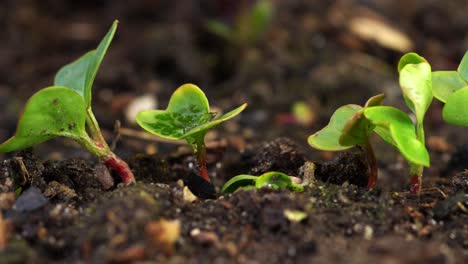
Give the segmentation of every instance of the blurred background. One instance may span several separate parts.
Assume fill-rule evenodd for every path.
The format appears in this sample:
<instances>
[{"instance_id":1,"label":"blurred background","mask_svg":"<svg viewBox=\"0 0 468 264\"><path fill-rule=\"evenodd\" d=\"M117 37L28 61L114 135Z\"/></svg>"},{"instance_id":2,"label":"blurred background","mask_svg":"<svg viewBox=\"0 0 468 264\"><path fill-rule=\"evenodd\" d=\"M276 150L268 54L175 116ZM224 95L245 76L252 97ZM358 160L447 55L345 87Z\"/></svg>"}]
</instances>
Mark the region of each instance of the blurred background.
<instances>
[{"instance_id":1,"label":"blurred background","mask_svg":"<svg viewBox=\"0 0 468 264\"><path fill-rule=\"evenodd\" d=\"M114 128L115 120L120 120L124 130L118 150L126 155L142 152L168 152L172 147L157 143L154 138L147 139L134 124L133 118L138 109L165 108L172 92L183 83L195 83L205 91L215 111L228 110L246 101L250 106L236 122L227 123L209 135L209 139L220 139L224 135L241 150L246 144L287 135L305 147L307 136L326 124L334 109L348 103L363 104L369 96L385 92L387 104L401 107L406 111L398 84L396 65L403 52L416 51L430 62L434 70L455 69L468 47L468 2L464 0L343 0L339 1L299 0L183 0L175 1L153 0L88 0L76 1L54 0L2 0L0 5L0 140L5 140L14 133L18 117L27 99L36 91L52 84L55 73L62 66L76 59L87 51L95 48L115 19L120 21L116 36L98 73L93 92L93 109L108 139L115 138ZM440 118L440 104L434 102L428 114L426 127L436 143L447 143L445 139L450 138L450 144L467 143L466 130L447 127ZM76 148L70 148L71 142L61 139L40 146L38 151L52 159L84 153ZM429 146L435 151L448 146L440 145Z\"/></svg>"}]
</instances>

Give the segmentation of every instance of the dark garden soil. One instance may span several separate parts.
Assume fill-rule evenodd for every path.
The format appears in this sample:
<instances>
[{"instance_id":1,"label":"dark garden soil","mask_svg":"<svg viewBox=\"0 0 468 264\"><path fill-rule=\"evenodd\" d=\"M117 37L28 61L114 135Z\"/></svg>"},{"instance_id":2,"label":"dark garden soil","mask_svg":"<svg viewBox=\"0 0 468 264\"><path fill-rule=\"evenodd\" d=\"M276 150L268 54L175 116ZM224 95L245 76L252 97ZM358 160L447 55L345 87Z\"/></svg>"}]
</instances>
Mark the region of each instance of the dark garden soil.
<instances>
[{"instance_id":1,"label":"dark garden soil","mask_svg":"<svg viewBox=\"0 0 468 264\"><path fill-rule=\"evenodd\" d=\"M468 47L468 5L465 0L429 1L275 1L276 11L271 27L259 42L235 45L212 34L203 25L206 18L230 21L249 1L80 1L1 1L0 11L0 138L2 142L14 133L18 115L28 97L40 88L50 85L56 70L95 46L115 18L121 20L117 35L98 74L94 88L93 109L109 142L116 141L115 152L127 160L138 182L130 186L123 186L87 153L69 140L57 139L28 150L0 155L0 263L468 263L468 257L468 138L466 129L449 127L440 118L441 106L434 102L426 119L427 143L431 156L431 168L426 169L421 196L408 194L407 165L397 153L374 138L380 176L376 188L368 192L366 159L358 148L342 153L320 152L307 146L306 137L325 125L334 108L347 103L363 104L369 96L385 91L387 104L403 107L395 66L404 49L395 39L382 42L371 40L349 26L356 17L385 22L385 26L399 30L411 39L411 48L427 58L435 70L454 68ZM131 105L142 96L157 98L159 108L164 108L173 89L186 82L195 83L205 90L212 105L224 110L248 102L249 107L242 116L221 126L208 134L208 165L213 185L204 184L194 170L195 161L186 145L163 142L142 132L126 115ZM259 175L268 171L280 171L310 182L303 193L264 189L221 194L220 187L233 176L244 173ZM291 113L291 104L303 100L313 112L312 118L306 123L298 122ZM121 120L120 134L114 131L115 120Z\"/></svg>"}]
</instances>

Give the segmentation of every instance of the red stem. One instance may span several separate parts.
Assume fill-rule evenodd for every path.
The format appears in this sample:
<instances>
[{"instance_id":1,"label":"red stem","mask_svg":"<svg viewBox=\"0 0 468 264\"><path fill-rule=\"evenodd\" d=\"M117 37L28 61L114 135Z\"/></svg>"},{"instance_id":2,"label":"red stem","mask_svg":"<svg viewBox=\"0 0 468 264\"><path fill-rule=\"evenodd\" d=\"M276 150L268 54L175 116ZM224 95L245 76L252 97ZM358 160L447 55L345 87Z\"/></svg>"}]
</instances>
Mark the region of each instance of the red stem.
<instances>
[{"instance_id":1,"label":"red stem","mask_svg":"<svg viewBox=\"0 0 468 264\"><path fill-rule=\"evenodd\" d=\"M200 175L202 178L209 182L211 182L209 176L207 169L206 160L205 160L201 162L199 160L198 164Z\"/></svg>"},{"instance_id":2,"label":"red stem","mask_svg":"<svg viewBox=\"0 0 468 264\"><path fill-rule=\"evenodd\" d=\"M422 188L422 176L420 175L413 175L410 180L411 182L410 188L410 192L411 194L415 194L419 195L420 192Z\"/></svg>"},{"instance_id":3,"label":"red stem","mask_svg":"<svg viewBox=\"0 0 468 264\"><path fill-rule=\"evenodd\" d=\"M127 163L112 153L112 155L111 155L104 160L105 165L110 169L114 169L119 175L121 177L122 181L125 185L129 185L136 182L134 176Z\"/></svg>"},{"instance_id":4,"label":"red stem","mask_svg":"<svg viewBox=\"0 0 468 264\"><path fill-rule=\"evenodd\" d=\"M208 172L207 168L206 155L206 146L205 146L203 138L202 138L196 142L196 146L195 153L197 157L197 161L200 175L202 178L208 182L211 182Z\"/></svg>"},{"instance_id":5,"label":"red stem","mask_svg":"<svg viewBox=\"0 0 468 264\"><path fill-rule=\"evenodd\" d=\"M373 149L368 140L367 139L365 146L365 150L367 155L367 159L370 172L369 173L368 183L367 188L369 189L373 188L376 183L378 176L378 171L377 164L375 156Z\"/></svg>"}]
</instances>

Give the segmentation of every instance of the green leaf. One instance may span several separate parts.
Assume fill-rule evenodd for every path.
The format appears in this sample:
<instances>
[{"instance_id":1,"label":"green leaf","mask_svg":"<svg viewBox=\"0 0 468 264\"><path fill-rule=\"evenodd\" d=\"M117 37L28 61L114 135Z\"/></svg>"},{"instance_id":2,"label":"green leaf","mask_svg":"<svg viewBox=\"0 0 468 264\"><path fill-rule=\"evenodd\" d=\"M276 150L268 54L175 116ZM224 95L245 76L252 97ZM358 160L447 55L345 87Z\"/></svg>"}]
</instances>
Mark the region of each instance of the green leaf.
<instances>
[{"instance_id":1,"label":"green leaf","mask_svg":"<svg viewBox=\"0 0 468 264\"><path fill-rule=\"evenodd\" d=\"M166 110L151 110L139 112L136 118L137 123L146 130L161 137L169 139L186 139L195 137L204 136L204 133L215 126L236 116L246 108L247 104L244 104L220 117L213 120L213 118L216 114L210 112L208 100L202 90L193 84L185 84L177 89L171 97L168 106Z\"/></svg>"},{"instance_id":2,"label":"green leaf","mask_svg":"<svg viewBox=\"0 0 468 264\"><path fill-rule=\"evenodd\" d=\"M84 98L87 108L91 107L92 87L98 70L117 29L118 22L116 19L108 32L102 40L96 50L93 50L87 53L75 61L61 68L57 73L54 80L54 85L67 87L74 90Z\"/></svg>"},{"instance_id":3,"label":"green leaf","mask_svg":"<svg viewBox=\"0 0 468 264\"><path fill-rule=\"evenodd\" d=\"M266 172L260 176L256 176L248 175L244 174L235 176L225 183L222 189L222 193L230 193L234 192L238 189L241 188L245 190L254 189L252 188L260 189L265 187L270 188L276 190L289 188L291 191L302 192L305 188L299 184L295 184L288 175L280 172Z\"/></svg>"},{"instance_id":4,"label":"green leaf","mask_svg":"<svg viewBox=\"0 0 468 264\"><path fill-rule=\"evenodd\" d=\"M416 53L411 52L406 54L401 57L399 62L398 65L398 72L400 72L406 65L411 64L417 64L427 62L424 58L420 56Z\"/></svg>"},{"instance_id":5,"label":"green leaf","mask_svg":"<svg viewBox=\"0 0 468 264\"><path fill-rule=\"evenodd\" d=\"M54 86L42 89L31 97L27 103L18 124L15 135L4 143L0 145L0 152L8 152L27 148L59 136L63 136L73 138L79 138L86 135L85 127L86 111L85 104L81 96L77 93L67 88Z\"/></svg>"},{"instance_id":6,"label":"green leaf","mask_svg":"<svg viewBox=\"0 0 468 264\"><path fill-rule=\"evenodd\" d=\"M355 145L365 145L368 140L369 135L371 134L375 126L365 118L363 114L364 110L368 107L378 106L383 104L384 98L384 94L380 94L370 98L366 103L365 107L356 112L346 123L342 131L339 139L339 143L346 146Z\"/></svg>"},{"instance_id":7,"label":"green leaf","mask_svg":"<svg viewBox=\"0 0 468 264\"><path fill-rule=\"evenodd\" d=\"M233 118L242 112L247 106L247 104L244 104L240 106L223 115L222 116L208 122L200 125L192 129L186 133L183 137L184 138L191 136L193 136L196 134L204 133L210 129L232 118Z\"/></svg>"},{"instance_id":8,"label":"green leaf","mask_svg":"<svg viewBox=\"0 0 468 264\"><path fill-rule=\"evenodd\" d=\"M448 97L456 91L466 86L467 84L463 79L458 72L454 71L436 71L432 73L432 88L434 97L443 102L447 102Z\"/></svg>"},{"instance_id":9,"label":"green leaf","mask_svg":"<svg viewBox=\"0 0 468 264\"><path fill-rule=\"evenodd\" d=\"M460 126L468 126L468 86L465 87L455 92L449 96L445 105L443 109L443 118L447 123Z\"/></svg>"},{"instance_id":10,"label":"green leaf","mask_svg":"<svg viewBox=\"0 0 468 264\"><path fill-rule=\"evenodd\" d=\"M391 136L391 141L393 144L407 160L413 163L428 167L430 162L428 152L423 143L418 140L413 123L407 114L396 108L387 106L377 106L365 109L364 113L365 117L371 121L375 126L381 128L380 132L385 131L383 135ZM383 139L388 142L389 139Z\"/></svg>"},{"instance_id":11,"label":"green leaf","mask_svg":"<svg viewBox=\"0 0 468 264\"><path fill-rule=\"evenodd\" d=\"M267 172L258 177L255 184L256 188L258 189L266 187L276 190L290 188L290 189L298 192L302 192L303 190L303 186L296 184L294 184L289 176L283 173L279 172Z\"/></svg>"},{"instance_id":12,"label":"green leaf","mask_svg":"<svg viewBox=\"0 0 468 264\"><path fill-rule=\"evenodd\" d=\"M394 142L390 131L388 128L389 127L377 126L374 128L374 132L376 133L387 143L394 146L395 147L397 147L396 143Z\"/></svg>"},{"instance_id":13,"label":"green leaf","mask_svg":"<svg viewBox=\"0 0 468 264\"><path fill-rule=\"evenodd\" d=\"M70 88L75 91L79 94L84 98L86 102L90 101L86 99L89 93L85 91L86 83L86 74L90 61L94 59L95 50L88 52L77 60L69 64L62 67L57 73L54 80L54 85L58 86L62 86Z\"/></svg>"},{"instance_id":14,"label":"green leaf","mask_svg":"<svg viewBox=\"0 0 468 264\"><path fill-rule=\"evenodd\" d=\"M466 51L464 56L461 61L457 70L460 75L465 81L466 82L468 82L468 51Z\"/></svg>"},{"instance_id":15,"label":"green leaf","mask_svg":"<svg viewBox=\"0 0 468 264\"><path fill-rule=\"evenodd\" d=\"M185 84L180 87L175 91L171 97L167 107L166 111L170 112L185 113L190 115L192 114L201 115L209 113L210 109L208 100L206 96L202 90L198 87L192 84Z\"/></svg>"},{"instance_id":16,"label":"green leaf","mask_svg":"<svg viewBox=\"0 0 468 264\"><path fill-rule=\"evenodd\" d=\"M381 106L383 103L385 98L385 94L381 93L383 94L380 94L370 97L367 101L364 106L364 108L376 106Z\"/></svg>"},{"instance_id":17,"label":"green leaf","mask_svg":"<svg viewBox=\"0 0 468 264\"><path fill-rule=\"evenodd\" d=\"M432 77L430 64L426 62L422 62L417 64L413 64L407 63L400 71L400 83L405 101L410 109L415 113L418 124L423 124L424 116L433 99L432 90Z\"/></svg>"},{"instance_id":18,"label":"green leaf","mask_svg":"<svg viewBox=\"0 0 468 264\"><path fill-rule=\"evenodd\" d=\"M232 178L227 182L226 182L222 188L222 193L231 193L235 192L238 188L243 188L247 186L250 186L255 187L255 183L258 177L256 176L241 174L243 175L238 175Z\"/></svg>"},{"instance_id":19,"label":"green leaf","mask_svg":"<svg viewBox=\"0 0 468 264\"><path fill-rule=\"evenodd\" d=\"M308 137L308 144L317 149L329 151L336 151L348 149L354 146L352 145L342 145L339 141L341 135L347 121L357 112L363 108L360 105L350 104L348 105L342 106L336 110L332 116L328 125L321 130Z\"/></svg>"}]
</instances>

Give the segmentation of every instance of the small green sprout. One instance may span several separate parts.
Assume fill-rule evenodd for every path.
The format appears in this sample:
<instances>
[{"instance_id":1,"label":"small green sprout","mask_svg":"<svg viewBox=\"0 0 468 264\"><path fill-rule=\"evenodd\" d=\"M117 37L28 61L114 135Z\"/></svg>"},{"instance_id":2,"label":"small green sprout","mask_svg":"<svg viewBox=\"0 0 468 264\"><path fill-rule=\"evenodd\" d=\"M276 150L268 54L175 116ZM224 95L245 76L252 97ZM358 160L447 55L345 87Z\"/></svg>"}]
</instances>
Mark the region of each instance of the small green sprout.
<instances>
[{"instance_id":1,"label":"small green sprout","mask_svg":"<svg viewBox=\"0 0 468 264\"><path fill-rule=\"evenodd\" d=\"M232 26L216 20L210 20L206 22L206 28L212 33L230 42L240 46L250 45L254 44L262 37L269 27L273 18L274 8L270 0L257 0L250 8L246 8L236 17L233 25Z\"/></svg>"},{"instance_id":2,"label":"small green sprout","mask_svg":"<svg viewBox=\"0 0 468 264\"><path fill-rule=\"evenodd\" d=\"M380 94L370 98L363 107L353 104L346 105L338 108L332 116L328 125L308 138L308 144L317 149L328 151L339 151L349 149L356 146L360 146L365 150L369 167L369 171L368 188L372 188L375 184L378 172L375 155L372 147L369 141L369 137L375 127L370 121L365 118L363 114L366 109L376 106L382 105L384 98L384 94Z\"/></svg>"},{"instance_id":3,"label":"small green sprout","mask_svg":"<svg viewBox=\"0 0 468 264\"><path fill-rule=\"evenodd\" d=\"M232 178L227 182L226 182L222 188L222 193L230 193L234 192L238 189L241 188L245 190L254 189L258 189L266 187L272 189L276 190L283 189L289 189L298 192L302 192L304 189L303 185L294 183L289 176L283 173L279 172L267 172L260 176L246 175L247 174L238 175Z\"/></svg>"},{"instance_id":4,"label":"small green sprout","mask_svg":"<svg viewBox=\"0 0 468 264\"><path fill-rule=\"evenodd\" d=\"M178 88L173 94L170 99L166 110L149 110L138 113L136 120L139 125L147 131L163 138L175 140L185 139L191 147L197 157L198 165L201 177L209 182L209 178L206 166L206 149L204 141L205 135L208 130L236 116L246 108L247 103L215 119L216 113L210 112L209 102L201 89L192 84L185 84Z\"/></svg>"},{"instance_id":5,"label":"small green sprout","mask_svg":"<svg viewBox=\"0 0 468 264\"><path fill-rule=\"evenodd\" d=\"M405 102L416 117L416 126L407 114L396 108L382 105L383 101L383 94L371 97L363 108L357 105L346 105L339 108L332 116L329 124L323 129L309 137L308 141L311 146L318 149L332 151L344 150L357 146L361 147L366 151L370 174L368 182L368 188L372 188L377 180L377 168L374 153L369 142L369 137L372 131L376 132L384 141L398 149L408 162L410 167L411 193L420 193L422 176L424 166L428 167L430 163L429 155L425 145L423 122L425 113L432 101L432 95L431 68L425 59L414 53L408 53L401 58L398 67L400 74L400 84Z\"/></svg>"},{"instance_id":6,"label":"small green sprout","mask_svg":"<svg viewBox=\"0 0 468 264\"><path fill-rule=\"evenodd\" d=\"M413 141L414 147L421 145L425 147L425 137L423 123L425 114L433 99L431 66L424 58L415 53L406 53L400 60L398 66L400 86L402 90L405 102L410 109L415 114L416 120L416 135L420 145ZM413 193L419 193L422 187L422 177L424 166L429 166L429 158L427 155L427 163L415 162L408 159L410 167L411 187L410 191Z\"/></svg>"},{"instance_id":7,"label":"small green sprout","mask_svg":"<svg viewBox=\"0 0 468 264\"><path fill-rule=\"evenodd\" d=\"M96 49L87 53L76 61L60 69L55 78L54 85L43 89L32 96L27 103L19 121L15 135L0 145L0 152L9 152L27 148L60 136L71 138L105 163L108 168L115 169L125 185L135 182L134 176L127 164L112 152L102 136L100 129L91 108L91 90L96 74L115 33L118 24L116 20L109 31Z\"/></svg>"},{"instance_id":8,"label":"small green sprout","mask_svg":"<svg viewBox=\"0 0 468 264\"><path fill-rule=\"evenodd\" d=\"M432 85L434 97L444 103L445 103L442 114L443 114L443 118L447 123L460 126L468 126L468 51L467 51L460 63L457 71L438 71L432 72Z\"/></svg>"}]
</instances>

